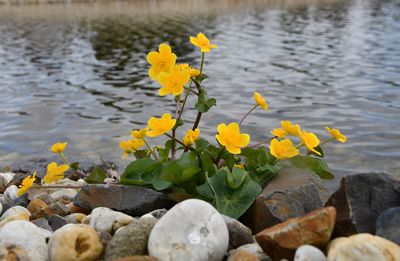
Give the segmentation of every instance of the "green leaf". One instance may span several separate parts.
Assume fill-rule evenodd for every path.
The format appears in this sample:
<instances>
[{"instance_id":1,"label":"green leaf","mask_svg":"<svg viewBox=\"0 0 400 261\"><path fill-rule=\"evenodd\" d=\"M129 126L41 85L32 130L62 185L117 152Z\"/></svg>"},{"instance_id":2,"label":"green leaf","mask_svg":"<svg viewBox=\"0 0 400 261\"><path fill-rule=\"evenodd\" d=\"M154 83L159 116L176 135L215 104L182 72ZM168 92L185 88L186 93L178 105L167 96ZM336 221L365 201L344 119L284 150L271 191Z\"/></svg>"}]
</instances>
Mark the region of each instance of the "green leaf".
<instances>
[{"instance_id":1,"label":"green leaf","mask_svg":"<svg viewBox=\"0 0 400 261\"><path fill-rule=\"evenodd\" d=\"M169 162L165 162L154 170L152 173L153 174L151 183L156 190L161 191L172 187L173 185L173 183L165 180L164 179L161 174L166 165L168 165L171 163Z\"/></svg>"},{"instance_id":2,"label":"green leaf","mask_svg":"<svg viewBox=\"0 0 400 261\"><path fill-rule=\"evenodd\" d=\"M196 154L191 152L186 152L178 159L170 162L163 170L161 174L164 180L179 185L191 179L194 175L198 174L201 170L199 166L199 162L198 162Z\"/></svg>"},{"instance_id":3,"label":"green leaf","mask_svg":"<svg viewBox=\"0 0 400 261\"><path fill-rule=\"evenodd\" d=\"M165 143L164 148L157 148L157 152L158 150L160 160L168 160L170 153L172 145L172 140L169 140Z\"/></svg>"},{"instance_id":4,"label":"green leaf","mask_svg":"<svg viewBox=\"0 0 400 261\"><path fill-rule=\"evenodd\" d=\"M74 162L70 164L70 166L73 170L77 171L79 168L79 162Z\"/></svg>"},{"instance_id":5,"label":"green leaf","mask_svg":"<svg viewBox=\"0 0 400 261\"><path fill-rule=\"evenodd\" d=\"M315 156L322 158L324 158L324 153L321 147L321 146L318 145L317 147L314 147L315 150L320 153L320 155L316 153L311 151L311 153Z\"/></svg>"},{"instance_id":6,"label":"green leaf","mask_svg":"<svg viewBox=\"0 0 400 261\"><path fill-rule=\"evenodd\" d=\"M289 161L293 166L304 169L307 169L313 172L318 175L321 179L325 179L329 180L334 178L334 175L330 172L328 167L326 163L321 159L319 159L309 156L297 156L290 159L289 160Z\"/></svg>"},{"instance_id":7,"label":"green leaf","mask_svg":"<svg viewBox=\"0 0 400 261\"><path fill-rule=\"evenodd\" d=\"M203 74L198 75L195 80L199 83L203 83L201 82L203 81L208 78L209 78L206 74L202 73Z\"/></svg>"},{"instance_id":8,"label":"green leaf","mask_svg":"<svg viewBox=\"0 0 400 261\"><path fill-rule=\"evenodd\" d=\"M100 167L96 166L92 171L89 176L85 178L85 180L86 182L91 184L96 183L103 183L105 178L106 178L106 173Z\"/></svg>"},{"instance_id":9,"label":"green leaf","mask_svg":"<svg viewBox=\"0 0 400 261\"><path fill-rule=\"evenodd\" d=\"M209 142L207 140L200 138L199 139L195 141L196 151L199 152L204 151L207 147L209 144Z\"/></svg>"},{"instance_id":10,"label":"green leaf","mask_svg":"<svg viewBox=\"0 0 400 261\"><path fill-rule=\"evenodd\" d=\"M134 184L141 185L150 184L149 180L150 180L147 176L147 182L144 181L144 176L147 175L152 175L153 170L160 166L161 163L150 158L144 158L146 159L141 159L134 161L128 165L124 172L121 176L121 184Z\"/></svg>"},{"instance_id":11,"label":"green leaf","mask_svg":"<svg viewBox=\"0 0 400 261\"><path fill-rule=\"evenodd\" d=\"M225 149L224 149L221 154L221 150L224 148L217 147L213 145L209 145L207 148L207 149L214 160L216 160L219 155L219 160L223 159L224 161L224 166L228 166L228 168L232 169L234 165L235 163L236 165L236 160L234 155L230 153ZM219 162L214 162L218 165Z\"/></svg>"},{"instance_id":12,"label":"green leaf","mask_svg":"<svg viewBox=\"0 0 400 261\"><path fill-rule=\"evenodd\" d=\"M232 189L227 183L227 174L229 171L226 167L217 171L213 177L208 178L208 183L213 194L215 199L214 203L217 210L221 213L236 219L240 217L251 205L255 199L262 190L262 188L248 176L246 174L246 172L238 171L232 172L233 178L235 180L242 180L244 174L246 176L241 186L236 189ZM204 189L199 188L197 189L204 193Z\"/></svg>"},{"instance_id":13,"label":"green leaf","mask_svg":"<svg viewBox=\"0 0 400 261\"><path fill-rule=\"evenodd\" d=\"M204 89L200 89L200 93L199 94L197 103L195 105L195 109L200 112L204 113L208 111L211 107L216 105L216 99L212 98L209 98L205 90Z\"/></svg>"},{"instance_id":14,"label":"green leaf","mask_svg":"<svg viewBox=\"0 0 400 261\"><path fill-rule=\"evenodd\" d=\"M181 119L177 120L173 128L173 130L175 130L179 127L183 125L184 125L185 122Z\"/></svg>"}]
</instances>

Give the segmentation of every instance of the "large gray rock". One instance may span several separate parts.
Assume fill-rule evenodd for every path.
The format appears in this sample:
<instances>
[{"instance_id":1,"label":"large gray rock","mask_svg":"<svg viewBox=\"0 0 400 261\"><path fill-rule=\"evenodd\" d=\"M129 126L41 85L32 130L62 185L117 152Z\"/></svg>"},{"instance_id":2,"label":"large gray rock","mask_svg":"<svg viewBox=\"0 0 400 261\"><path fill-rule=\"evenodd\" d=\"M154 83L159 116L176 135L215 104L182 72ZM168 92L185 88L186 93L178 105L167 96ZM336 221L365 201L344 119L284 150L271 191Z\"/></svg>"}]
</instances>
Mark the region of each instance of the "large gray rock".
<instances>
[{"instance_id":1,"label":"large gray rock","mask_svg":"<svg viewBox=\"0 0 400 261\"><path fill-rule=\"evenodd\" d=\"M151 230L157 221L157 219L151 218L142 218L140 219L136 219L127 226L118 231L111 240L108 245L105 252L105 261L109 261L125 257L137 255L145 255L148 253L147 248L148 238Z\"/></svg>"},{"instance_id":2,"label":"large gray rock","mask_svg":"<svg viewBox=\"0 0 400 261\"><path fill-rule=\"evenodd\" d=\"M89 211L97 207L105 207L126 213L132 216L140 216L154 210L162 208L170 208L175 203L164 194L151 189L146 188L142 186L124 185L85 185L75 198L73 202L75 206L77 206Z\"/></svg>"},{"instance_id":3,"label":"large gray rock","mask_svg":"<svg viewBox=\"0 0 400 261\"><path fill-rule=\"evenodd\" d=\"M387 209L393 207L400 206L400 179L384 172L379 172L375 173L366 173L346 176L342 178L340 187L329 199L326 205L335 207L337 211L336 225L335 226L334 237L341 236L346 236L358 233L368 233L375 234L375 226L378 215Z\"/></svg>"},{"instance_id":4,"label":"large gray rock","mask_svg":"<svg viewBox=\"0 0 400 261\"><path fill-rule=\"evenodd\" d=\"M285 221L291 218L303 216L309 212L323 206L329 196L327 189L323 185L321 180L316 174L301 169L293 168L283 168L280 172L263 190L252 205L241 218L240 220L253 231L253 234L260 232L264 229Z\"/></svg>"},{"instance_id":5,"label":"large gray rock","mask_svg":"<svg viewBox=\"0 0 400 261\"><path fill-rule=\"evenodd\" d=\"M377 219L376 226L376 235L380 236L387 239L400 245L400 207L396 207L385 210L383 213L381 213Z\"/></svg>"},{"instance_id":6,"label":"large gray rock","mask_svg":"<svg viewBox=\"0 0 400 261\"><path fill-rule=\"evenodd\" d=\"M148 250L150 255L155 257L162 261L185 261L189 260L194 261L221 261L227 251L229 240L229 235L228 230L223 218L213 206L206 202L196 199L190 199L179 203L167 212L156 224L151 231L148 243Z\"/></svg>"}]
</instances>

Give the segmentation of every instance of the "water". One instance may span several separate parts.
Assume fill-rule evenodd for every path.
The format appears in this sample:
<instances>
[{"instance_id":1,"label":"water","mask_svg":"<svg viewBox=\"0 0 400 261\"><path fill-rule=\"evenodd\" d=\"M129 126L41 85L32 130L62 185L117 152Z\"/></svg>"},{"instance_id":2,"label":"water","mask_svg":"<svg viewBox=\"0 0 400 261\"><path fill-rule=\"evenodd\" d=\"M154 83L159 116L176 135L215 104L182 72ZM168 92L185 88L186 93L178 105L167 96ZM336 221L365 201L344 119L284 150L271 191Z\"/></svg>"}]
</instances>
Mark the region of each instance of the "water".
<instances>
[{"instance_id":1,"label":"water","mask_svg":"<svg viewBox=\"0 0 400 261\"><path fill-rule=\"evenodd\" d=\"M324 148L328 164L337 176L379 168L399 175L400 164L400 2L395 0L377 1L174 1L158 1L103 2L92 4L0 6L0 166L35 158L52 158L49 147L55 141L69 141L68 153L71 158L98 162L101 157L124 166L130 161L122 158L117 142L128 137L130 129L143 127L150 116L175 111L171 97L162 98L157 95L158 86L147 78L148 65L145 60L146 53L157 48L160 42L169 42L180 60L197 66L201 62L198 50L189 44L188 37L202 31L220 47L206 57L205 71L211 78L205 84L210 96L217 98L219 107L211 110L201 123L202 135L211 139L215 134L215 126L221 122L238 121L253 104L252 94L254 89L265 95L270 104L271 113L258 110L249 117L242 131L252 134L252 142L260 141L284 119L289 119L318 134L322 139L327 137L323 126L329 125L340 129L349 138L346 144L331 143ZM194 121L195 113L192 108L184 116L190 126Z\"/></svg>"}]
</instances>

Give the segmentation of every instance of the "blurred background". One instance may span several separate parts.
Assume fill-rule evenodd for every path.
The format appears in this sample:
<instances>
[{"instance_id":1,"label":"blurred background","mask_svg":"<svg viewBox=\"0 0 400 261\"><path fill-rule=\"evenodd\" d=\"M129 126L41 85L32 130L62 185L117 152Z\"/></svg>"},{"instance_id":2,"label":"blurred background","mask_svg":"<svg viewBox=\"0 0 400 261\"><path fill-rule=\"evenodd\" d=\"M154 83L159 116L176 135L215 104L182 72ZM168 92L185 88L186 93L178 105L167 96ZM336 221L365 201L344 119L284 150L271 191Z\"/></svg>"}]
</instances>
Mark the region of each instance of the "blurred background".
<instances>
[{"instance_id":1,"label":"blurred background","mask_svg":"<svg viewBox=\"0 0 400 261\"><path fill-rule=\"evenodd\" d=\"M159 86L148 78L146 56L149 51L157 49L160 43L168 42L178 56L178 60L199 67L201 54L189 41L189 36L202 32L219 47L206 55L205 73L211 77L204 83L210 97L216 97L218 106L205 115L201 123L202 136L214 140L217 123L236 121L254 104L253 91L257 91L265 96L270 105L271 113L259 109L249 116L242 130L251 134L252 143L264 140L273 128L279 127L280 120L289 120L317 133L322 141L329 136L323 128L329 126L340 129L348 138L348 143L340 144L333 142L325 146L326 159L337 180L345 174L371 170L384 170L400 175L400 2L396 0L280 0L274 1L208 0L133 0L129 1L107 1L40 4L24 4L14 1L2 1L0 7L0 167L40 158L52 159L49 148L53 142L68 141L67 155L74 160L99 162L101 158L115 162L122 168L131 161L123 158L117 142L129 138L130 129L145 127L148 117L174 111L173 97L159 97L157 91ZM193 123L196 114L192 107L182 117L189 123L185 130ZM153 145L161 144L161 140L154 139ZM195 100L191 99L189 104L194 106Z\"/></svg>"}]
</instances>

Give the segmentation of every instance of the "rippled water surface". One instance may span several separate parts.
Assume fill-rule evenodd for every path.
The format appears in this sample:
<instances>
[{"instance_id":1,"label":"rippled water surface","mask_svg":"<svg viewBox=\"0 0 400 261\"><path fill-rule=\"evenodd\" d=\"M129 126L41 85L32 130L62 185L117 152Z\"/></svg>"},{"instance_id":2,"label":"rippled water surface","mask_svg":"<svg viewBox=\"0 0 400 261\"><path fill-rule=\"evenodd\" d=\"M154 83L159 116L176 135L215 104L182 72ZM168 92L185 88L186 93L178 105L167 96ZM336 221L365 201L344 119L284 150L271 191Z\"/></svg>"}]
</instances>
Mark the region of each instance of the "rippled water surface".
<instances>
[{"instance_id":1,"label":"rippled water surface","mask_svg":"<svg viewBox=\"0 0 400 261\"><path fill-rule=\"evenodd\" d=\"M327 161L334 172L340 176L347 173L373 169L381 169L400 174L400 1L356 1L174 1L173 0L38 6L0 6L0 164L9 164L33 158L51 157L48 147L52 142L67 140L70 144L68 154L92 161L98 161L100 157L117 162L123 167L129 161L121 159L118 141L127 137L130 129L143 127L150 116L174 111L173 100L157 96L158 86L147 78L148 65L145 60L146 53L156 48L160 42L169 42L181 61L199 65L199 51L188 43L188 36L202 31L220 47L206 57L205 72L211 77L205 85L210 95L218 99L218 107L207 114L201 124L203 134L212 137L217 123L238 120L253 104L252 94L254 90L264 93L270 103L271 113L258 110L248 118L244 130L252 134L252 142L261 141L283 119L289 119L318 134L323 138L327 136L323 127L328 125L340 128L348 137L349 142L345 144L332 143L326 146ZM192 123L195 115L193 110L184 115Z\"/></svg>"}]
</instances>

